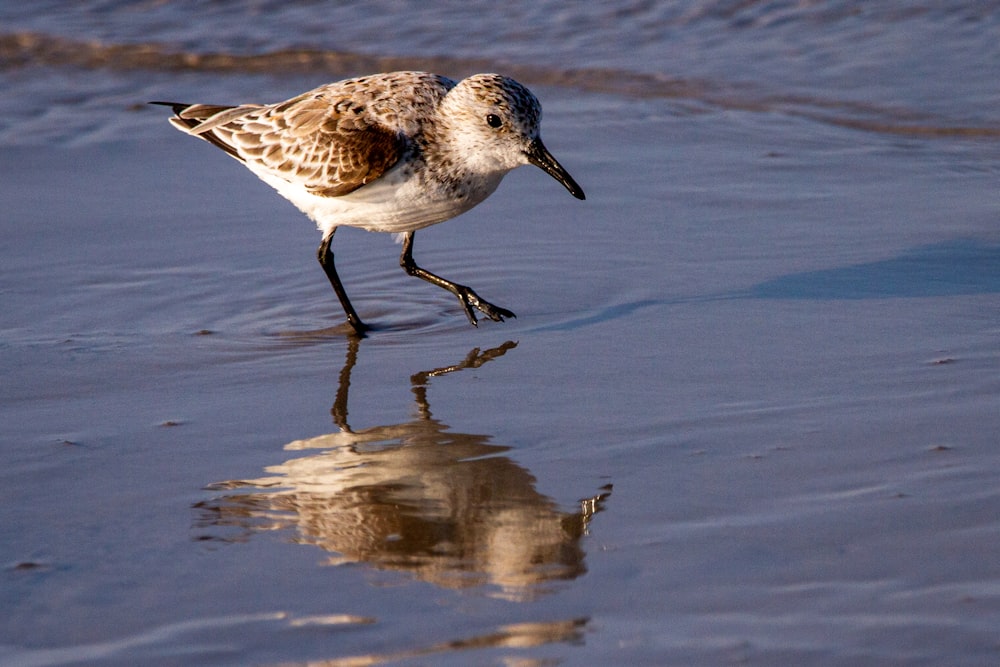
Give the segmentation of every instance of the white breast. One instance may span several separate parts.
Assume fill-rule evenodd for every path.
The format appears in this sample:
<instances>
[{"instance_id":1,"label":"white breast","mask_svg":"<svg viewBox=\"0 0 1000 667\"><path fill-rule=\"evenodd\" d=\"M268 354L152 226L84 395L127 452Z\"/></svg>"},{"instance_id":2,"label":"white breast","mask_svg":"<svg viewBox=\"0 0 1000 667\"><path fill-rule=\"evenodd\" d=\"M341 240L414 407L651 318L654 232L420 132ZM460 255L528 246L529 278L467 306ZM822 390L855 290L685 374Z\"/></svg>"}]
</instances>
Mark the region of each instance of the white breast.
<instances>
[{"instance_id":1,"label":"white breast","mask_svg":"<svg viewBox=\"0 0 1000 667\"><path fill-rule=\"evenodd\" d=\"M377 232L398 233L414 231L452 218L474 207L495 191L503 177L502 172L491 178L481 180L472 188L464 188L457 190L435 182L417 178L407 165L397 165L376 181L341 197L325 197L312 194L300 184L288 181L271 173L246 164L259 178L270 185L313 220L324 234L339 226L351 226Z\"/></svg>"}]
</instances>

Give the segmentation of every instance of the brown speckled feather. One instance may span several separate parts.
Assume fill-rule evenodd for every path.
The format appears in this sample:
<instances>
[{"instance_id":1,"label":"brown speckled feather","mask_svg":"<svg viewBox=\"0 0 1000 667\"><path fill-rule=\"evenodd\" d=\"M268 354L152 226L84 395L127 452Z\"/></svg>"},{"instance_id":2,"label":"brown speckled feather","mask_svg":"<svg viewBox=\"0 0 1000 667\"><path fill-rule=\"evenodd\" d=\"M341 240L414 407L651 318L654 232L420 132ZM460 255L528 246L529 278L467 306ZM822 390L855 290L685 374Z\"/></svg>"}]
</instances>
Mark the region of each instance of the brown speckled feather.
<instances>
[{"instance_id":1,"label":"brown speckled feather","mask_svg":"<svg viewBox=\"0 0 1000 667\"><path fill-rule=\"evenodd\" d=\"M235 107L192 105L178 111L178 119L191 133L202 137L244 162L252 163L283 179L297 181L313 194L330 197L345 195L378 178L399 161L407 147L407 139L403 134L384 125L363 106L351 105L348 100L331 99L332 95L314 91L282 103L270 106L246 105Z\"/></svg>"}]
</instances>

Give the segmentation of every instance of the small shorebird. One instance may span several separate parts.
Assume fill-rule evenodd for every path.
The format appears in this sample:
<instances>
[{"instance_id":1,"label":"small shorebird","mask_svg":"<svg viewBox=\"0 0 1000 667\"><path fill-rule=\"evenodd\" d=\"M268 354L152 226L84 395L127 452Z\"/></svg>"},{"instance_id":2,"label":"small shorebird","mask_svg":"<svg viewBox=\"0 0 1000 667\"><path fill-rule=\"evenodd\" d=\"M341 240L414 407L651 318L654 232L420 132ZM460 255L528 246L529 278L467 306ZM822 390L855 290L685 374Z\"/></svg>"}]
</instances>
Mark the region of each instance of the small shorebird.
<instances>
[{"instance_id":1,"label":"small shorebird","mask_svg":"<svg viewBox=\"0 0 1000 667\"><path fill-rule=\"evenodd\" d=\"M456 217L492 195L505 174L520 165L535 164L563 184L574 197L585 199L582 189L544 146L539 135L540 103L524 85L498 74L476 74L457 83L442 76L421 72L392 72L330 83L278 104L226 106L154 102L171 107L175 114L169 121L182 132L204 139L230 154L310 217L324 235L316 254L357 335L368 330L353 307L336 272L331 243L336 228L343 225L396 234L403 242L400 265L407 273L451 291L459 299L471 324L477 324L474 308L496 322L515 314L484 300L469 287L446 280L418 266L412 258L414 231Z\"/></svg>"}]
</instances>

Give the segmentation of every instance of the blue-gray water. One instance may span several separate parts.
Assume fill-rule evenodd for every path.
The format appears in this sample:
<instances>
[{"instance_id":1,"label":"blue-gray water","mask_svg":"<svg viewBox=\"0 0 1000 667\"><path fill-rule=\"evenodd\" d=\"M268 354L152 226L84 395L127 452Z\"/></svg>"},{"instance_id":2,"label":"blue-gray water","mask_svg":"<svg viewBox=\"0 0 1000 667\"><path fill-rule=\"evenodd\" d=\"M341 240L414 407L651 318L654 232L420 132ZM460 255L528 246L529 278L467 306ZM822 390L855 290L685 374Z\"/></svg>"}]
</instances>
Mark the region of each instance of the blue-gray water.
<instances>
[{"instance_id":1,"label":"blue-gray water","mask_svg":"<svg viewBox=\"0 0 1000 667\"><path fill-rule=\"evenodd\" d=\"M421 3L25 3L0 9L0 527L0 665L556 664L993 665L1000 661L1000 200L999 3L721 2L657 4ZM307 219L220 151L175 132L150 99L221 103L276 101L342 76L399 68L427 68L455 77L482 70L506 71L532 87L544 105L544 141L588 193L579 203L538 169L519 169L477 210L417 234L416 259L519 314L516 320L470 328L452 296L402 274L390 237L343 229L334 241L342 277L361 315L380 330L354 342L313 253L320 237Z\"/></svg>"}]
</instances>

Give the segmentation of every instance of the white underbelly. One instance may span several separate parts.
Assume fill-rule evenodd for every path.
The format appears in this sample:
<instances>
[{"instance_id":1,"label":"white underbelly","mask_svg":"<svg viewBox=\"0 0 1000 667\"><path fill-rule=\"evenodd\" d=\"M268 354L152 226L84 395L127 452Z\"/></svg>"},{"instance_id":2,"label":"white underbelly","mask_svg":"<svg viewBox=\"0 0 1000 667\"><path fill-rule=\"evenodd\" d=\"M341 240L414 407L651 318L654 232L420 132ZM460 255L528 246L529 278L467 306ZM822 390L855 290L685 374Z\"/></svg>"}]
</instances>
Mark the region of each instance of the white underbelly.
<instances>
[{"instance_id":1,"label":"white underbelly","mask_svg":"<svg viewBox=\"0 0 1000 667\"><path fill-rule=\"evenodd\" d=\"M324 234L339 226L350 226L378 232L395 233L411 232L452 218L474 207L494 192L504 175L499 173L495 178L482 181L475 188L463 190L460 197L455 191L439 185L429 187L419 179L412 177L406 178L398 167L388 172L378 180L344 196L326 197L313 194L300 185L247 165L259 177L275 189L313 220Z\"/></svg>"}]
</instances>

